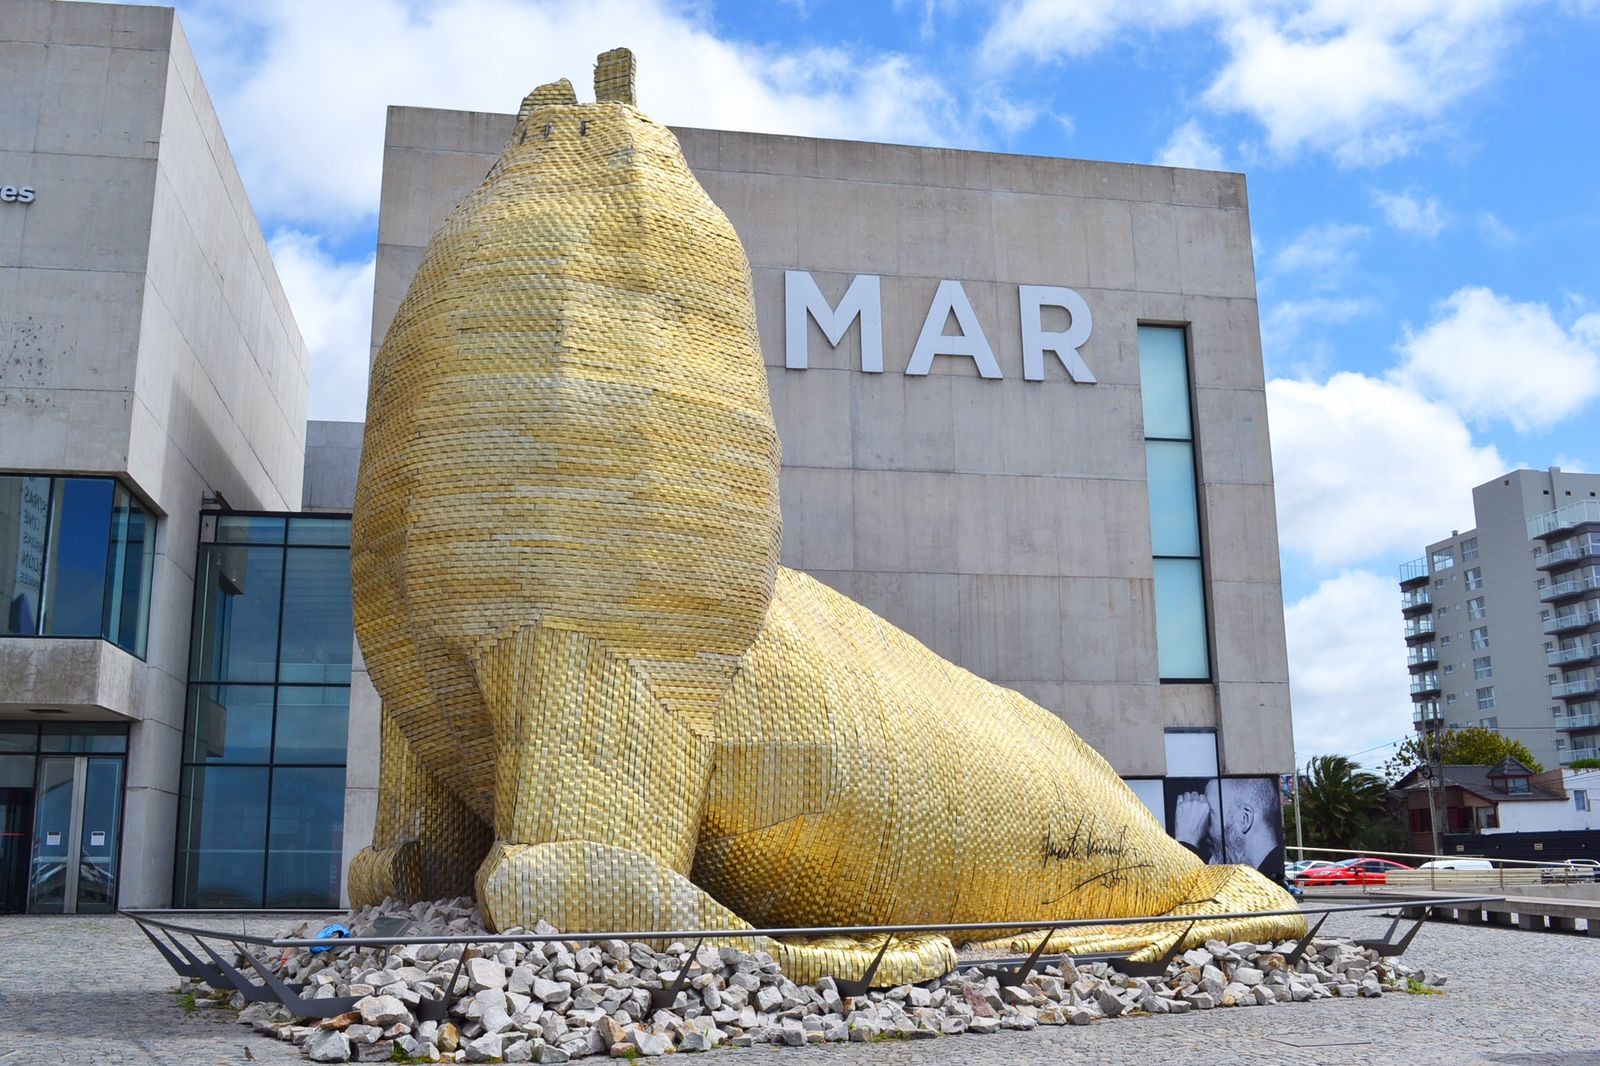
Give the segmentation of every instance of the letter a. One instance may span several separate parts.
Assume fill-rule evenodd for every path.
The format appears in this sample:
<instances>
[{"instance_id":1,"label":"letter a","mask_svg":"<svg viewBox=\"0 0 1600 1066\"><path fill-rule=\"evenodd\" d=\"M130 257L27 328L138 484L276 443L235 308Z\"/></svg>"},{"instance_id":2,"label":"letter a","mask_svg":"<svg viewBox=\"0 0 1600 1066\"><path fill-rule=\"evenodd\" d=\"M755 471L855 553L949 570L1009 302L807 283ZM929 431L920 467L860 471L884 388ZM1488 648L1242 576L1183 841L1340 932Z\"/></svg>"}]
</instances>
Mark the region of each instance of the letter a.
<instances>
[{"instance_id":1,"label":"letter a","mask_svg":"<svg viewBox=\"0 0 1600 1066\"><path fill-rule=\"evenodd\" d=\"M958 281L942 280L939 284L905 373L909 376L928 375L935 355L957 355L972 358L983 378L998 379L1002 374L966 294ZM957 335L943 335L943 327L952 311L962 332Z\"/></svg>"}]
</instances>

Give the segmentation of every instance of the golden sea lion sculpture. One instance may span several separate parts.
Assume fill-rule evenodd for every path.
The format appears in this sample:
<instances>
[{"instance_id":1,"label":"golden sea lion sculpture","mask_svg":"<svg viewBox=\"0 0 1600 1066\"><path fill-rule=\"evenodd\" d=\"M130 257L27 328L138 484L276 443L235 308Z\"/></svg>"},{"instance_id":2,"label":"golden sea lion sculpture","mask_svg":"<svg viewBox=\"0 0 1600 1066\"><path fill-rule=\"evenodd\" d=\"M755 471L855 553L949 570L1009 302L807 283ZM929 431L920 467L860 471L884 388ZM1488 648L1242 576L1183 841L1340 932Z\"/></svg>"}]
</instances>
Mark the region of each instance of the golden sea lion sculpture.
<instances>
[{"instance_id":1,"label":"golden sea lion sculpture","mask_svg":"<svg viewBox=\"0 0 1600 1066\"><path fill-rule=\"evenodd\" d=\"M757 336L748 264L732 227L689 171L674 136L634 107L632 55L621 49L599 57L595 104L579 105L565 80L530 93L499 161L433 236L374 365L353 525L354 618L366 663L384 706L376 838L349 870L352 903L474 893L493 928L528 927L543 918L568 931L912 924L1234 912L1290 908L1289 895L1250 868L1207 866L1168 836L1108 764L1053 714L938 657L911 637L808 576L779 566L779 450ZM859 973L874 944L836 939L803 943L760 941L796 980ZM882 984L931 979L955 964L950 938L897 937L877 976ZM1184 926L1076 928L1052 943L1069 950L1164 950ZM1201 919L1187 939L1261 940L1303 932L1300 918Z\"/></svg>"}]
</instances>

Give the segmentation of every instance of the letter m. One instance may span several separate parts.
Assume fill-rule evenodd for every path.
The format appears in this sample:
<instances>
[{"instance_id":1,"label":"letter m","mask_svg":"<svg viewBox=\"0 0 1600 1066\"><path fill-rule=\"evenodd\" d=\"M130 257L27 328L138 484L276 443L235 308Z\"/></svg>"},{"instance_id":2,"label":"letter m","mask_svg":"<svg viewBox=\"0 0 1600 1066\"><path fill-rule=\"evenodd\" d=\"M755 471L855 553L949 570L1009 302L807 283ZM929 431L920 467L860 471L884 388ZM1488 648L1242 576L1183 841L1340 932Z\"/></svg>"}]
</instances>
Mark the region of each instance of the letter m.
<instances>
[{"instance_id":1,"label":"letter m","mask_svg":"<svg viewBox=\"0 0 1600 1066\"><path fill-rule=\"evenodd\" d=\"M808 366L808 316L816 321L830 345L837 347L852 322L859 319L863 372L883 373L881 296L879 276L856 275L835 309L828 304L809 272L792 270L785 273L786 368L805 370Z\"/></svg>"}]
</instances>

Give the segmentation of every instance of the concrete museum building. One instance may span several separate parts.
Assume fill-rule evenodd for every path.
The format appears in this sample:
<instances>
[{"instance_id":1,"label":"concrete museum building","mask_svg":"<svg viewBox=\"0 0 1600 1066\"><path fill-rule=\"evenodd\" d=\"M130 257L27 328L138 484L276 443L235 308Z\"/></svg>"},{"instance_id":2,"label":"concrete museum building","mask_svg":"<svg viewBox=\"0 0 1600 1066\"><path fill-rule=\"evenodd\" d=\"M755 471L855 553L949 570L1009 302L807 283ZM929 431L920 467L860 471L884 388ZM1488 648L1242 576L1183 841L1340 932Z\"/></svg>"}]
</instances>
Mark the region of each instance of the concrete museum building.
<instances>
[{"instance_id":1,"label":"concrete museum building","mask_svg":"<svg viewBox=\"0 0 1600 1066\"><path fill-rule=\"evenodd\" d=\"M370 839L376 800L378 702L351 641L348 532L361 425L306 422L308 358L179 23L167 9L17 0L0 15L0 478L0 911L81 912L118 906L303 907L337 905L347 860ZM1245 182L1238 174L702 130L676 130L689 165L739 233L751 262L762 345L782 449L783 564L807 571L921 639L939 654L1054 711L1100 751L1161 819L1181 791L1205 791L1225 821L1238 805L1277 804L1276 776L1294 765L1270 454ZM513 126L513 115L391 107L387 123L371 341L376 351L434 229L487 172ZM1189 842L1225 862L1222 840Z\"/></svg>"}]
</instances>

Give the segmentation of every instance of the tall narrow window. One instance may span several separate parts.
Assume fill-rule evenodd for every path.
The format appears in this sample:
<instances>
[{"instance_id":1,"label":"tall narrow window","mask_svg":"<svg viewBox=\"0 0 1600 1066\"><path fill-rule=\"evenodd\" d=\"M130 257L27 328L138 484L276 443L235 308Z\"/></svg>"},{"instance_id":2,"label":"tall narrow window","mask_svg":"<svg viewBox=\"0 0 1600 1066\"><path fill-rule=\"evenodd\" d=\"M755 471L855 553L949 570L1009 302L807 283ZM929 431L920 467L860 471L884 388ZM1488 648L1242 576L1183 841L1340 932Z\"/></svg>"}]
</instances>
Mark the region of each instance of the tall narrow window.
<instances>
[{"instance_id":1,"label":"tall narrow window","mask_svg":"<svg viewBox=\"0 0 1600 1066\"><path fill-rule=\"evenodd\" d=\"M1140 365L1152 539L1159 674L1163 680L1206 680L1210 678L1206 601L1202 564L1187 353L1183 328L1140 326L1139 331Z\"/></svg>"}]
</instances>

